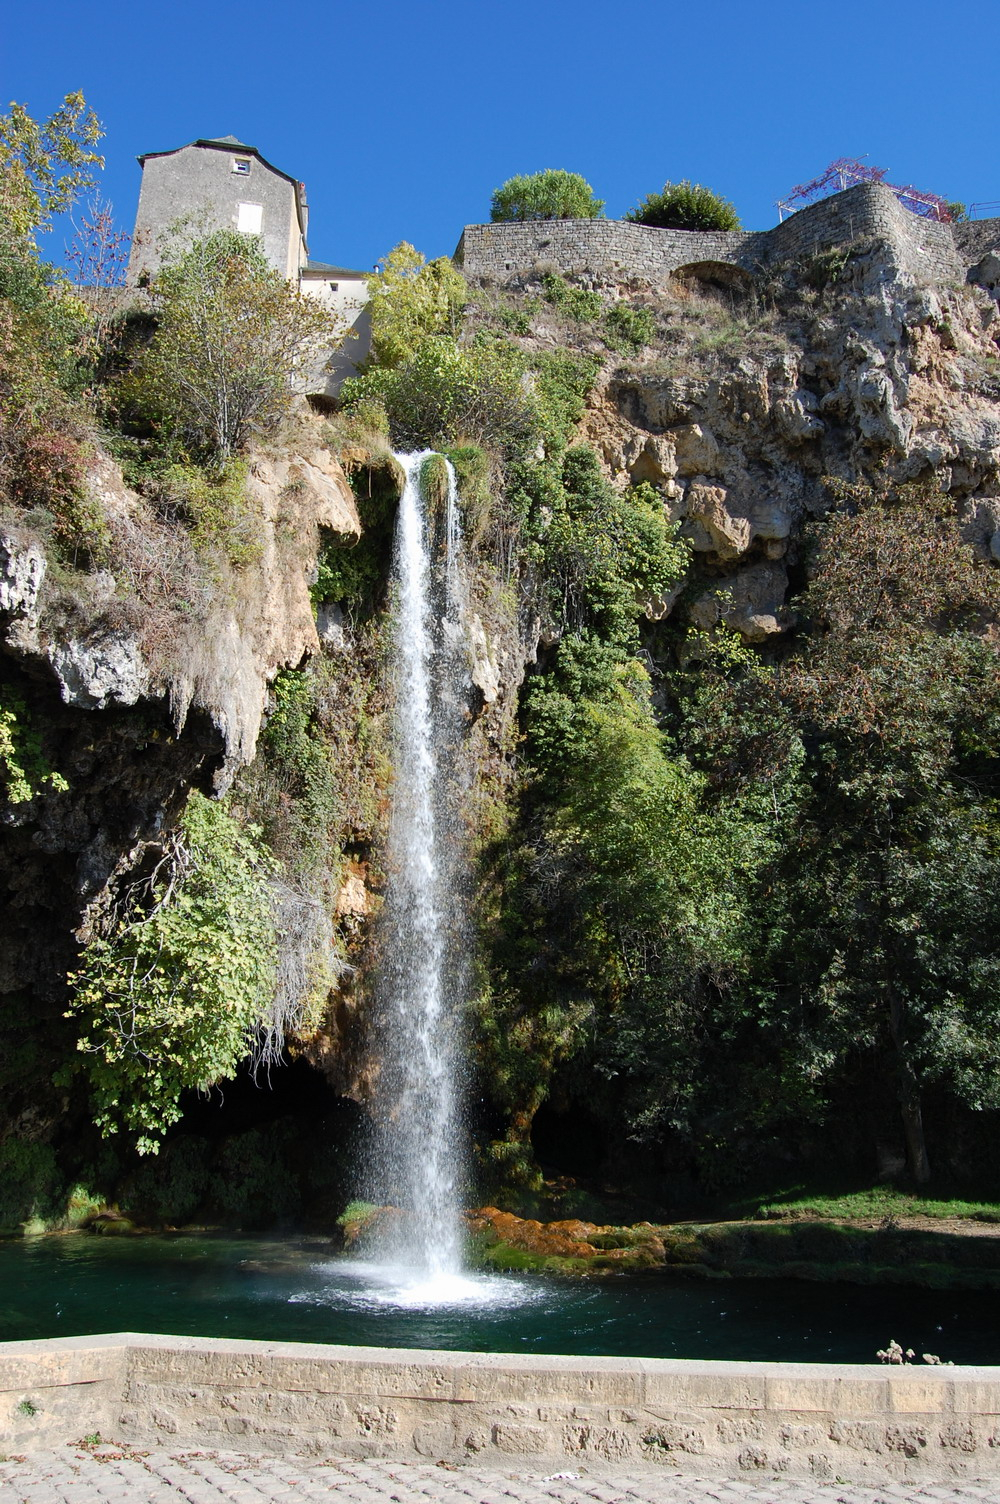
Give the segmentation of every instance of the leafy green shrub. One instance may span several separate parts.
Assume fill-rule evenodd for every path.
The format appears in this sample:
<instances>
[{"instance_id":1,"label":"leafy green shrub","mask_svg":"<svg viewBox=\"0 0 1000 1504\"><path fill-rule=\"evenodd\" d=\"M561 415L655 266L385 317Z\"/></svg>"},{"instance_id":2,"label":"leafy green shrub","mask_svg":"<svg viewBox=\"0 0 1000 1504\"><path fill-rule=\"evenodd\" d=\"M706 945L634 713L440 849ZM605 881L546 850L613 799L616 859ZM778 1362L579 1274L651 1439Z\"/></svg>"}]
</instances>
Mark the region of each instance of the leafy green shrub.
<instances>
[{"instance_id":1,"label":"leafy green shrub","mask_svg":"<svg viewBox=\"0 0 1000 1504\"><path fill-rule=\"evenodd\" d=\"M739 231L741 224L734 206L728 201L701 185L683 179L680 183L665 183L661 192L650 194L624 216L631 222L655 227L694 230Z\"/></svg>"},{"instance_id":2,"label":"leafy green shrub","mask_svg":"<svg viewBox=\"0 0 1000 1504\"><path fill-rule=\"evenodd\" d=\"M510 306L502 304L493 310L493 317L503 330L508 333L521 336L528 336L531 332L533 318L540 306L539 299L527 298L518 306Z\"/></svg>"},{"instance_id":3,"label":"leafy green shrub","mask_svg":"<svg viewBox=\"0 0 1000 1504\"><path fill-rule=\"evenodd\" d=\"M327 603L353 605L369 596L382 571L379 561L369 548L363 546L364 540L345 547L341 535L322 529L316 579L310 587L310 594L315 607Z\"/></svg>"},{"instance_id":4,"label":"leafy green shrub","mask_svg":"<svg viewBox=\"0 0 1000 1504\"><path fill-rule=\"evenodd\" d=\"M313 671L282 669L271 687L271 708L260 742L273 774L280 780L285 803L293 802L296 863L305 870L329 859L330 829L340 812L338 770L317 724L318 679Z\"/></svg>"},{"instance_id":5,"label":"leafy green shrub","mask_svg":"<svg viewBox=\"0 0 1000 1504\"><path fill-rule=\"evenodd\" d=\"M227 1139L223 1146L210 1181L209 1194L212 1204L225 1216L238 1221L241 1225L266 1226L291 1216L300 1202L300 1190L294 1170L293 1147L294 1127L286 1122L264 1129L254 1129Z\"/></svg>"},{"instance_id":6,"label":"leafy green shrub","mask_svg":"<svg viewBox=\"0 0 1000 1504\"><path fill-rule=\"evenodd\" d=\"M462 513L463 527L466 538L474 542L481 537L489 522L492 510L492 479L490 459L485 450L478 446L467 445L449 449L446 454L454 466Z\"/></svg>"},{"instance_id":7,"label":"leafy green shrub","mask_svg":"<svg viewBox=\"0 0 1000 1504\"><path fill-rule=\"evenodd\" d=\"M612 347L632 353L637 353L652 342L656 333L656 319L649 309L636 308L620 300L606 313L604 321L607 341Z\"/></svg>"},{"instance_id":8,"label":"leafy green shrub","mask_svg":"<svg viewBox=\"0 0 1000 1504\"><path fill-rule=\"evenodd\" d=\"M178 1100L184 1088L205 1089L231 1074L247 1052L250 1035L266 1016L275 991L276 940L266 879L270 871L252 827L242 828L224 807L193 791L181 823L180 837L147 881L133 883L122 897L111 933L93 938L83 951L68 1015L81 1020L80 1065L91 1088L95 1122L107 1134L125 1129L137 1132L139 1153L158 1153L160 1136L181 1116Z\"/></svg>"},{"instance_id":9,"label":"leafy green shrub","mask_svg":"<svg viewBox=\"0 0 1000 1504\"><path fill-rule=\"evenodd\" d=\"M262 546L261 533L262 520L250 507L246 491L247 465L242 459L231 458L221 463L202 468L191 464L174 464L165 468L150 487L161 507L180 515L188 524L196 547L202 552L221 551L235 569L243 568L260 559Z\"/></svg>"},{"instance_id":10,"label":"leafy green shrub","mask_svg":"<svg viewBox=\"0 0 1000 1504\"><path fill-rule=\"evenodd\" d=\"M598 292L573 286L561 274L549 272L543 275L542 284L546 300L566 313L572 318L580 322L592 321L600 316L604 306L603 300Z\"/></svg>"},{"instance_id":11,"label":"leafy green shrub","mask_svg":"<svg viewBox=\"0 0 1000 1504\"><path fill-rule=\"evenodd\" d=\"M127 1209L150 1223L176 1225L191 1221L206 1199L209 1183L209 1146L205 1140L187 1134L166 1143L154 1163L144 1162L128 1177L123 1201Z\"/></svg>"},{"instance_id":12,"label":"leafy green shrub","mask_svg":"<svg viewBox=\"0 0 1000 1504\"><path fill-rule=\"evenodd\" d=\"M600 361L594 357L574 354L565 350L558 349L539 353L533 359L533 381L535 398L546 440L562 447L569 439L586 410L586 400L600 369Z\"/></svg>"},{"instance_id":13,"label":"leafy green shrub","mask_svg":"<svg viewBox=\"0 0 1000 1504\"><path fill-rule=\"evenodd\" d=\"M851 251L849 247L840 246L824 251L817 252L800 262L799 273L802 281L815 290L821 292L841 281L851 261Z\"/></svg>"},{"instance_id":14,"label":"leafy green shrub","mask_svg":"<svg viewBox=\"0 0 1000 1504\"><path fill-rule=\"evenodd\" d=\"M66 779L49 765L42 752L41 736L32 725L26 703L16 691L6 686L0 686L0 790L10 804L25 803L44 791L65 792L70 788Z\"/></svg>"},{"instance_id":15,"label":"leafy green shrub","mask_svg":"<svg viewBox=\"0 0 1000 1504\"><path fill-rule=\"evenodd\" d=\"M523 485L522 504L528 515L526 532L533 541L531 555L541 566L548 606L554 624L562 630L597 629L607 642L633 646L641 598L663 596L684 573L689 556L687 546L676 539L676 528L667 520L659 493L647 484L620 496L603 477L595 453L583 445L567 451L560 464L526 466L514 477Z\"/></svg>"},{"instance_id":16,"label":"leafy green shrub","mask_svg":"<svg viewBox=\"0 0 1000 1504\"><path fill-rule=\"evenodd\" d=\"M311 588L311 597L315 606L327 602L339 604L351 611L355 618L375 609L386 581L391 553L393 528L399 493L399 471L393 460L382 464L370 463L351 472L350 478L363 531L360 540L346 547L340 535L321 530L321 545L317 563L317 578ZM362 411L365 405L363 398L351 411Z\"/></svg>"},{"instance_id":17,"label":"leafy green shrub","mask_svg":"<svg viewBox=\"0 0 1000 1504\"><path fill-rule=\"evenodd\" d=\"M481 335L472 347L459 346L450 336L426 336L409 359L396 368L378 367L343 384L340 400L350 412L373 402L381 403L388 416L393 441L402 448L444 447L462 437L508 449L525 445L538 432L537 412L522 382L526 362L521 352L504 339Z\"/></svg>"},{"instance_id":18,"label":"leafy green shrub","mask_svg":"<svg viewBox=\"0 0 1000 1504\"><path fill-rule=\"evenodd\" d=\"M734 870L753 866L760 854L725 813L713 817L705 807L706 783L656 726L647 671L619 647L588 631L563 636L548 672L528 678L523 707L528 759L534 771L530 809L504 860L493 941L493 992L481 1002L482 1046L490 1062L491 1088L508 1107L515 1125L529 1122L558 1068L565 1083L573 1058L587 1057L588 1103L601 1099L603 1079L614 1080L615 1117L624 1116L640 1141L683 1119L691 1090L699 1008L696 979L705 968L725 967L737 946L740 914Z\"/></svg>"},{"instance_id":19,"label":"leafy green shrub","mask_svg":"<svg viewBox=\"0 0 1000 1504\"><path fill-rule=\"evenodd\" d=\"M65 1180L58 1166L54 1151L50 1145L11 1137L0 1143L0 1229L11 1229L19 1223L38 1218L50 1220L58 1215L65 1195Z\"/></svg>"},{"instance_id":20,"label":"leafy green shrub","mask_svg":"<svg viewBox=\"0 0 1000 1504\"><path fill-rule=\"evenodd\" d=\"M494 222L563 219L590 219L603 216L604 202L596 199L590 185L578 174L549 169L534 174L514 176L493 192L490 218Z\"/></svg>"},{"instance_id":21,"label":"leafy green shrub","mask_svg":"<svg viewBox=\"0 0 1000 1504\"><path fill-rule=\"evenodd\" d=\"M448 256L429 262L407 242L402 242L387 257L379 274L368 279L372 336L372 358L377 365L392 367L400 365L413 356L425 336L439 334L458 335L461 312L469 295L466 282Z\"/></svg>"}]
</instances>

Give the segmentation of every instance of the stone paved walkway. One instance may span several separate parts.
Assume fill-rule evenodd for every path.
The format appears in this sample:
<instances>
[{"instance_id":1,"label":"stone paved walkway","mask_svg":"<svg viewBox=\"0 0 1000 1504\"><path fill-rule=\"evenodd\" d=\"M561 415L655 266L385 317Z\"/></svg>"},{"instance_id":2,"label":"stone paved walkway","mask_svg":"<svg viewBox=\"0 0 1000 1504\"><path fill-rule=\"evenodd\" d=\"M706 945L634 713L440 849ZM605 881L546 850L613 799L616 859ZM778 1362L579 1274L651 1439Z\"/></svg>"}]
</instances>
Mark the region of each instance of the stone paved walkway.
<instances>
[{"instance_id":1,"label":"stone paved walkway","mask_svg":"<svg viewBox=\"0 0 1000 1504\"><path fill-rule=\"evenodd\" d=\"M318 1462L288 1458L251 1457L223 1452L174 1452L72 1446L0 1460L0 1501L4 1504L296 1504L319 1500L331 1504L542 1504L974 1504L998 1504L1000 1489L996 1483L888 1484L881 1487L782 1480L697 1480L675 1474L559 1472L547 1477L537 1473L379 1461Z\"/></svg>"}]
</instances>

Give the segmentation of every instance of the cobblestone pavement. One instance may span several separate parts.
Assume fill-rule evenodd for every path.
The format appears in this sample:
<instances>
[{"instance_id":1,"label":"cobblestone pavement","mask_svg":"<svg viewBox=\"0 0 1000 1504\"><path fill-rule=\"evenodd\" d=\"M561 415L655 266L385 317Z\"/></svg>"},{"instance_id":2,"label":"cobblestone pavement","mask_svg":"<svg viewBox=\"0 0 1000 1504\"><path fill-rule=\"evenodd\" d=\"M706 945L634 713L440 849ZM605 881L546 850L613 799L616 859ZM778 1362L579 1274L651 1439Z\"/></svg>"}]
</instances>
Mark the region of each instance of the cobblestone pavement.
<instances>
[{"instance_id":1,"label":"cobblestone pavement","mask_svg":"<svg viewBox=\"0 0 1000 1504\"><path fill-rule=\"evenodd\" d=\"M836 1483L775 1480L698 1480L667 1473L590 1473L568 1469L545 1476L538 1472L485 1470L474 1466L455 1467L421 1463L378 1461L319 1462L290 1458L251 1457L223 1452L167 1452L78 1445L0 1460L0 1500L5 1504L297 1504L302 1501L325 1501L329 1504L520 1504L973 1504L997 1504L1000 1494L997 1482L962 1481L935 1485L894 1483L875 1487Z\"/></svg>"}]
</instances>

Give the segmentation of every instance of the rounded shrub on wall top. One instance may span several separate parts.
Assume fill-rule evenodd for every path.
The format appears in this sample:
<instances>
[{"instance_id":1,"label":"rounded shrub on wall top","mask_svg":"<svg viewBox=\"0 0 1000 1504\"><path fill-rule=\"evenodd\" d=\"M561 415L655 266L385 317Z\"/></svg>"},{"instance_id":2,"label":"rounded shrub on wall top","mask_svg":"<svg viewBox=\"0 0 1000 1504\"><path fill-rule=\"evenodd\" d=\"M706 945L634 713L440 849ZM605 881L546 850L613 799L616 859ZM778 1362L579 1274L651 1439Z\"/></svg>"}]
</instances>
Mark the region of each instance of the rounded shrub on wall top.
<instances>
[{"instance_id":1,"label":"rounded shrub on wall top","mask_svg":"<svg viewBox=\"0 0 1000 1504\"><path fill-rule=\"evenodd\" d=\"M665 183L661 192L650 194L624 216L628 221L653 227L693 230L739 231L742 227L735 206L703 185L684 180L678 183Z\"/></svg>"},{"instance_id":2,"label":"rounded shrub on wall top","mask_svg":"<svg viewBox=\"0 0 1000 1504\"><path fill-rule=\"evenodd\" d=\"M534 174L513 176L492 194L491 221L496 222L565 219L591 219L602 217L604 202L596 198L591 187L581 175L561 170L548 169Z\"/></svg>"}]
</instances>

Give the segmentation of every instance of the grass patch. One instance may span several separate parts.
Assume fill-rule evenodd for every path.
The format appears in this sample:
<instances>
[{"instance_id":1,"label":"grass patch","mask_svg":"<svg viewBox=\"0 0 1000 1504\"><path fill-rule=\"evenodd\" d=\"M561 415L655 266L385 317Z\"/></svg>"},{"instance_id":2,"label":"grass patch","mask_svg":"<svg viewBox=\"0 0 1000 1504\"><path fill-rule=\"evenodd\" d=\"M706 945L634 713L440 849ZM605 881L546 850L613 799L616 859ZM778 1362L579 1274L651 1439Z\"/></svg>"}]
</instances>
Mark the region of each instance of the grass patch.
<instances>
[{"instance_id":1,"label":"grass patch","mask_svg":"<svg viewBox=\"0 0 1000 1504\"><path fill-rule=\"evenodd\" d=\"M920 1216L942 1219L957 1218L1000 1224L1000 1201L972 1200L901 1190L893 1186L880 1186L830 1194L812 1192L803 1187L796 1187L758 1205L752 1214L759 1220L799 1219L807 1217L866 1220L899 1220Z\"/></svg>"}]
</instances>

